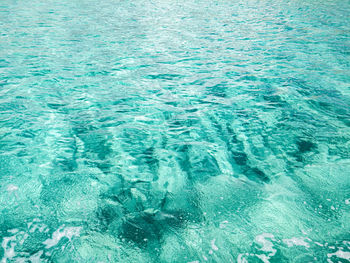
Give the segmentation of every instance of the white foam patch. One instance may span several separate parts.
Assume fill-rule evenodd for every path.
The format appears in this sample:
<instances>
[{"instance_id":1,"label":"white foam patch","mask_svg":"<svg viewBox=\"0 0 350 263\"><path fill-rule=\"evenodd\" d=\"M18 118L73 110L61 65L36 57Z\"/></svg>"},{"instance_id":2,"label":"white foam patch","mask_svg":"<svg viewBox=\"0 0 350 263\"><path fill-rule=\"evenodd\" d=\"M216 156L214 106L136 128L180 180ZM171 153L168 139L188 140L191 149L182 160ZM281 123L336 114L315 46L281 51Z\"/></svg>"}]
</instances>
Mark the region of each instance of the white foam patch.
<instances>
[{"instance_id":1,"label":"white foam patch","mask_svg":"<svg viewBox=\"0 0 350 263\"><path fill-rule=\"evenodd\" d=\"M64 225L63 225L57 229L52 235L52 238L45 241L42 243L47 246L46 247L47 249L52 247L58 244L60 240L64 237L67 237L71 242L71 238L74 236L79 236L80 232L82 228L80 227L64 227Z\"/></svg>"},{"instance_id":2,"label":"white foam patch","mask_svg":"<svg viewBox=\"0 0 350 263\"><path fill-rule=\"evenodd\" d=\"M12 192L18 190L18 186L11 184L7 186L7 190L8 192Z\"/></svg>"},{"instance_id":3,"label":"white foam patch","mask_svg":"<svg viewBox=\"0 0 350 263\"><path fill-rule=\"evenodd\" d=\"M38 263L42 262L41 257L43 253L43 252L41 249L40 251L33 255L29 258L31 263Z\"/></svg>"},{"instance_id":4,"label":"white foam patch","mask_svg":"<svg viewBox=\"0 0 350 263\"><path fill-rule=\"evenodd\" d=\"M330 257L335 256L341 259L346 259L344 260L350 261L350 252L346 252L340 249L334 253L331 253L327 254L328 258L332 258Z\"/></svg>"},{"instance_id":5,"label":"white foam patch","mask_svg":"<svg viewBox=\"0 0 350 263\"><path fill-rule=\"evenodd\" d=\"M259 249L265 252L270 252L269 255L271 257L275 255L277 251L277 250L273 248L273 243L269 240L265 239L268 238L274 241L275 241L274 235L269 233L263 233L263 234L256 236L255 241L260 244L263 246L261 247L263 248Z\"/></svg>"},{"instance_id":6,"label":"white foam patch","mask_svg":"<svg viewBox=\"0 0 350 263\"><path fill-rule=\"evenodd\" d=\"M255 254L246 253L242 253L238 255L237 259L237 263L248 263L248 261L245 257L251 256L255 256Z\"/></svg>"},{"instance_id":7,"label":"white foam patch","mask_svg":"<svg viewBox=\"0 0 350 263\"><path fill-rule=\"evenodd\" d=\"M255 242L259 243L262 247L263 248L260 248L261 251L268 252L268 255L262 254L263 255L255 254L256 258L257 257L262 261L265 263L269 263L270 258L274 256L276 254L277 250L272 247L274 246L273 243L271 241L266 239L267 238L272 239L270 240L275 241L274 235L269 233L264 233L255 237Z\"/></svg>"},{"instance_id":8,"label":"white foam patch","mask_svg":"<svg viewBox=\"0 0 350 263\"><path fill-rule=\"evenodd\" d=\"M310 246L309 243L306 242L304 238L299 238L293 237L289 239L285 239L281 240L289 247L298 246L303 246L307 248L311 247Z\"/></svg>"},{"instance_id":9,"label":"white foam patch","mask_svg":"<svg viewBox=\"0 0 350 263\"><path fill-rule=\"evenodd\" d=\"M6 231L10 232L8 233L14 234L18 232L20 230L16 229L11 229Z\"/></svg>"},{"instance_id":10,"label":"white foam patch","mask_svg":"<svg viewBox=\"0 0 350 263\"><path fill-rule=\"evenodd\" d=\"M13 237L4 237L2 242L1 244L4 251L4 255L1 261L1 263L6 263L8 258L9 260L15 256L15 250L14 250L16 243L10 241L14 241L16 240L16 236L11 236Z\"/></svg>"},{"instance_id":11,"label":"white foam patch","mask_svg":"<svg viewBox=\"0 0 350 263\"><path fill-rule=\"evenodd\" d=\"M324 245L318 242L313 242L317 245L323 247Z\"/></svg>"},{"instance_id":12,"label":"white foam patch","mask_svg":"<svg viewBox=\"0 0 350 263\"><path fill-rule=\"evenodd\" d=\"M216 239L213 239L211 242L211 248L215 251L219 250L218 249L218 248L215 244Z\"/></svg>"},{"instance_id":13,"label":"white foam patch","mask_svg":"<svg viewBox=\"0 0 350 263\"><path fill-rule=\"evenodd\" d=\"M150 121L154 120L150 118L143 115L139 116L135 116L134 119L136 121Z\"/></svg>"}]
</instances>

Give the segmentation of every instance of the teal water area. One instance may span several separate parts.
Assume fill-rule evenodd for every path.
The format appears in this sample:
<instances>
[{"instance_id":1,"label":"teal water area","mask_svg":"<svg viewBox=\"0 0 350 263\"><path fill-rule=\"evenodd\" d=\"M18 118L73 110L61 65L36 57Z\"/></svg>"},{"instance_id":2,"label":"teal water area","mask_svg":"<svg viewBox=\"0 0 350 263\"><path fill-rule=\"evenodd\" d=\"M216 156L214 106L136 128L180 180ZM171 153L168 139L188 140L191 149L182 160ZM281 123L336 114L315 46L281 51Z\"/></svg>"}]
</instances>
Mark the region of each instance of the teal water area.
<instances>
[{"instance_id":1,"label":"teal water area","mask_svg":"<svg viewBox=\"0 0 350 263\"><path fill-rule=\"evenodd\" d=\"M45 1L1 0L0 7L0 257L1 262L239 262L350 262L350 0L240 0L236 1L166 0L104 1L80 0Z\"/></svg>"}]
</instances>

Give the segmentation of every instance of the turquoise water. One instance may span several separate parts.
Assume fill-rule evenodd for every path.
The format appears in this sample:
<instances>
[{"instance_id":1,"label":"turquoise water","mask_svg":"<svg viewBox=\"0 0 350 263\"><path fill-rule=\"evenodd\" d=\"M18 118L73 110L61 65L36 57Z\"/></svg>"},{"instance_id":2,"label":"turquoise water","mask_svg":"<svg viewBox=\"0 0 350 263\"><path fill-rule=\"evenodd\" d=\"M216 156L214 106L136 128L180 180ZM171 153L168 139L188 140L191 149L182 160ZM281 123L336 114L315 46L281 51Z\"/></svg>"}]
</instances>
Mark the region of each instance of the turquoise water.
<instances>
[{"instance_id":1,"label":"turquoise water","mask_svg":"<svg viewBox=\"0 0 350 263\"><path fill-rule=\"evenodd\" d=\"M3 0L0 4L0 255L1 262L285 262L350 262L350 2L337 0L274 0L203 1L191 0L165 1L161 0L105 1L80 0L44 1Z\"/></svg>"}]
</instances>

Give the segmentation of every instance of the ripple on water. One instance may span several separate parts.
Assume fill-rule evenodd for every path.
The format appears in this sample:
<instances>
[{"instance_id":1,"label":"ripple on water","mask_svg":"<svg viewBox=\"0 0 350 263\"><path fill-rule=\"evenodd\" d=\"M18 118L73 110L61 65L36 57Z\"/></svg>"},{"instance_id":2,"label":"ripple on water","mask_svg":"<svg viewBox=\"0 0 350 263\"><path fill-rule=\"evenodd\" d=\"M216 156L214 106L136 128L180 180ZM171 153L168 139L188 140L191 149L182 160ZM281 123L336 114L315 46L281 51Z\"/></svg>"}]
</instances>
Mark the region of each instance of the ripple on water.
<instances>
[{"instance_id":1,"label":"ripple on water","mask_svg":"<svg viewBox=\"0 0 350 263\"><path fill-rule=\"evenodd\" d=\"M326 262L349 261L350 197L348 176L350 171L349 26L349 3L342 1L260 1L184 1L170 2L137 0L132 2L52 1L44 2L36 0L27 3L6 0L1 6L0 77L0 262L254 262Z\"/></svg>"}]
</instances>

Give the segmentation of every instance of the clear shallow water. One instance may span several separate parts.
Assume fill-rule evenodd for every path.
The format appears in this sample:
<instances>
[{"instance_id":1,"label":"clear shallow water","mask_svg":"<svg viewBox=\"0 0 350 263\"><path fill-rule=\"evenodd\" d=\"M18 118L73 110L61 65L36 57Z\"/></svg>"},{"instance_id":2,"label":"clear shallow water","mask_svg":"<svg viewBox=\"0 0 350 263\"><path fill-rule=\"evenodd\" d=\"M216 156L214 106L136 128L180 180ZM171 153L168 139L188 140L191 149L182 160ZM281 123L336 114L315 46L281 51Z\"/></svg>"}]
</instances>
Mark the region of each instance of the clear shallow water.
<instances>
[{"instance_id":1,"label":"clear shallow water","mask_svg":"<svg viewBox=\"0 0 350 263\"><path fill-rule=\"evenodd\" d=\"M350 12L350 1L176 1L40 1L5 1L0 4L0 247L1 262L328 262L347 262L350 258Z\"/></svg>"}]
</instances>

